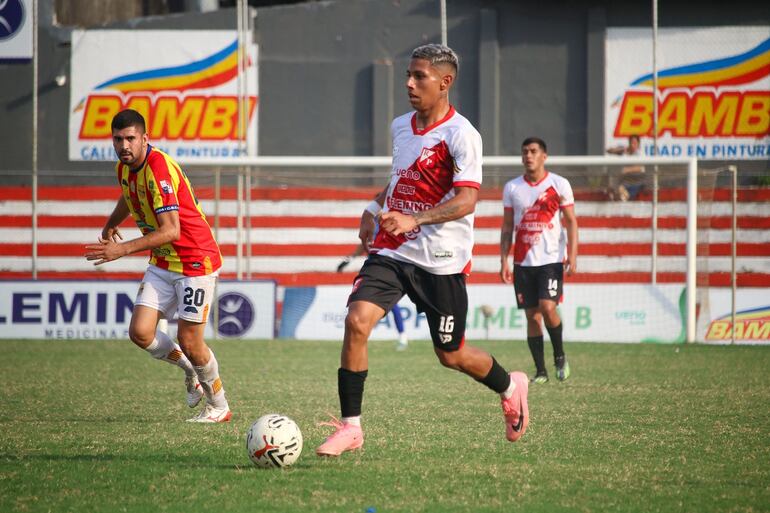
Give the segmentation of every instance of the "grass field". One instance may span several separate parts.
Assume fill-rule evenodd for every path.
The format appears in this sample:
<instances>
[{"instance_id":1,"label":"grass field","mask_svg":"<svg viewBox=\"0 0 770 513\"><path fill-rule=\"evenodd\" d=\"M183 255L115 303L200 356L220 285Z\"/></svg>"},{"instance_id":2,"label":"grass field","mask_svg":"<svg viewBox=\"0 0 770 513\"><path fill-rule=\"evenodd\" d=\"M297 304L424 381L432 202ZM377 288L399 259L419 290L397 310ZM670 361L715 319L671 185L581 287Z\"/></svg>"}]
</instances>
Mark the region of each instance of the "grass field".
<instances>
[{"instance_id":1,"label":"grass field","mask_svg":"<svg viewBox=\"0 0 770 513\"><path fill-rule=\"evenodd\" d=\"M366 440L364 450L334 459L319 459L313 452L329 431L315 424L338 410L336 390L338 343L283 341L225 341L213 342L235 417L227 425L191 425L183 421L192 414L185 405L181 370L153 360L128 342L78 341L0 341L3 415L0 426L0 511L207 512L499 512L751 512L770 511L770 347L722 347L606 344L567 344L574 376L567 382L531 386L529 432L516 444L506 442L498 398L476 382L439 366L428 342L415 342L406 353L394 352L392 343L372 342L363 417ZM244 435L252 420L267 412L282 412L294 418L303 430L306 446L296 466L283 470L262 470L251 466L244 449ZM524 342L481 342L506 368L531 370L530 358Z\"/></svg>"}]
</instances>

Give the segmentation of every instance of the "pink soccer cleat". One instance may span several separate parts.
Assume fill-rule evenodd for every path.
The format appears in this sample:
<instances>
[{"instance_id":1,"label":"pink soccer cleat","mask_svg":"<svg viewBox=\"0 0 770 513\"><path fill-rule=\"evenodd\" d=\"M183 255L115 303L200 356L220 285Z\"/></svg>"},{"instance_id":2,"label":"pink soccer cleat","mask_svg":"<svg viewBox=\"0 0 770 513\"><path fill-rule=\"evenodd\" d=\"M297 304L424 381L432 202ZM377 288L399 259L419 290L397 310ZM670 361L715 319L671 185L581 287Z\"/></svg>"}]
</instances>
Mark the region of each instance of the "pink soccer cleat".
<instances>
[{"instance_id":1,"label":"pink soccer cleat","mask_svg":"<svg viewBox=\"0 0 770 513\"><path fill-rule=\"evenodd\" d=\"M510 375L511 379L516 385L514 392L510 398L501 400L506 428L506 437L509 441L514 442L521 438L526 431L528 425L529 415L527 398L528 392L528 379L525 373L519 372L512 372Z\"/></svg>"},{"instance_id":2,"label":"pink soccer cleat","mask_svg":"<svg viewBox=\"0 0 770 513\"><path fill-rule=\"evenodd\" d=\"M327 438L325 442L316 449L317 456L337 456L346 451L350 451L358 449L362 447L364 440L363 432L360 426L343 423L336 418L332 416L332 421L319 423L319 425L327 425L336 428L335 432Z\"/></svg>"}]
</instances>

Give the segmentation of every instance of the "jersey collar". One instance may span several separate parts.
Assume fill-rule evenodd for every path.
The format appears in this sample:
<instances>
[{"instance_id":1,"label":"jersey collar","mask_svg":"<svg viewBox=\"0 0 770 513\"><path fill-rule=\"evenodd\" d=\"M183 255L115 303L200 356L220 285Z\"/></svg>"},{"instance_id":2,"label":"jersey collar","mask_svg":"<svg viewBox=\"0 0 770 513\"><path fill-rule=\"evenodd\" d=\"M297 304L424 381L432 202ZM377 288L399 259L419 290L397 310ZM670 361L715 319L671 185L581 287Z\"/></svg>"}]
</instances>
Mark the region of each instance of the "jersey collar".
<instances>
[{"instance_id":1,"label":"jersey collar","mask_svg":"<svg viewBox=\"0 0 770 513\"><path fill-rule=\"evenodd\" d=\"M529 181L526 175L527 174L523 175L523 179L525 183L533 187L535 187L539 185L548 177L549 173L546 169L544 176L538 182L534 183Z\"/></svg>"},{"instance_id":2,"label":"jersey collar","mask_svg":"<svg viewBox=\"0 0 770 513\"><path fill-rule=\"evenodd\" d=\"M456 112L454 107L451 104L448 113L442 119L422 129L417 128L416 121L416 113L414 113L411 119L411 124L414 135L423 135L427 133L449 120Z\"/></svg>"},{"instance_id":3,"label":"jersey collar","mask_svg":"<svg viewBox=\"0 0 770 513\"><path fill-rule=\"evenodd\" d=\"M135 173L139 171L145 166L150 154L153 149L153 147L152 146L148 144L147 152L146 153L145 158L141 165L136 167L137 168L129 168L130 172Z\"/></svg>"}]
</instances>

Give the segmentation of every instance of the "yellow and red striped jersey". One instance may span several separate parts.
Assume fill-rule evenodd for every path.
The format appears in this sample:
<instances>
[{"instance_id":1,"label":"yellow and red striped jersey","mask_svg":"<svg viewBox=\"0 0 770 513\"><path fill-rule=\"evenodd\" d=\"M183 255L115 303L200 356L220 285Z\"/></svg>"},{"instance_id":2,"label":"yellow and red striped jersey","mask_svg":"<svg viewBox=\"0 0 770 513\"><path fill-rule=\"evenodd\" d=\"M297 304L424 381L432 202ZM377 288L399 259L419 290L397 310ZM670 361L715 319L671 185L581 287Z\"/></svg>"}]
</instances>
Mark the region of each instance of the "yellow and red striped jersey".
<instances>
[{"instance_id":1,"label":"yellow and red striped jersey","mask_svg":"<svg viewBox=\"0 0 770 513\"><path fill-rule=\"evenodd\" d=\"M222 256L209 225L187 177L178 164L167 154L149 145L145 161L139 169L134 170L118 161L116 165L117 177L122 189L123 197L135 222L143 234L150 233L159 228L158 214L178 209L180 224L180 236L178 240L161 246L152 250L149 264L188 276L196 276L209 274L219 269L222 264Z\"/></svg>"}]
</instances>

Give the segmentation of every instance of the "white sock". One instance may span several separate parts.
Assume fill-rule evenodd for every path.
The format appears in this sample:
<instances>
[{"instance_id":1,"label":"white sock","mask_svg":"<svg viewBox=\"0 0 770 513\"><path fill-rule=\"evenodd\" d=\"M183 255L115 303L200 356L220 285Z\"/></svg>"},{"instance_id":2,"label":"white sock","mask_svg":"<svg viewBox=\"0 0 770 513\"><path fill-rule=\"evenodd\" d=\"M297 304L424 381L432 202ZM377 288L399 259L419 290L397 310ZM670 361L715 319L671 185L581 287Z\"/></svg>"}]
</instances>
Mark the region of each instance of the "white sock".
<instances>
[{"instance_id":1,"label":"white sock","mask_svg":"<svg viewBox=\"0 0 770 513\"><path fill-rule=\"evenodd\" d=\"M342 417L341 420L344 424L349 424L361 427L361 416L359 415L360 416L348 417Z\"/></svg>"},{"instance_id":2,"label":"white sock","mask_svg":"<svg viewBox=\"0 0 770 513\"><path fill-rule=\"evenodd\" d=\"M164 361L182 368L186 375L191 376L195 374L193 367L190 362L184 354L178 344L172 341L165 332L158 330L154 340L145 350L151 354L155 358Z\"/></svg>"},{"instance_id":3,"label":"white sock","mask_svg":"<svg viewBox=\"0 0 770 513\"><path fill-rule=\"evenodd\" d=\"M509 399L513 394L516 388L516 385L512 378L509 387L503 392L499 395L504 399Z\"/></svg>"},{"instance_id":4,"label":"white sock","mask_svg":"<svg viewBox=\"0 0 770 513\"><path fill-rule=\"evenodd\" d=\"M403 332L399 334L399 343L402 345L408 345L408 340L405 332Z\"/></svg>"},{"instance_id":5,"label":"white sock","mask_svg":"<svg viewBox=\"0 0 770 513\"><path fill-rule=\"evenodd\" d=\"M218 364L213 352L210 351L210 359L204 366L193 366L209 403L216 408L228 408L228 404L225 395L224 389L219 375Z\"/></svg>"}]
</instances>

